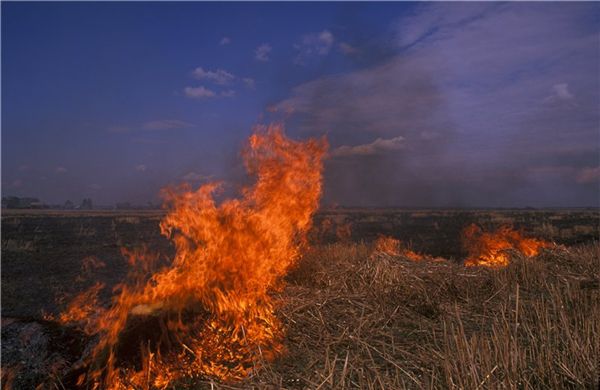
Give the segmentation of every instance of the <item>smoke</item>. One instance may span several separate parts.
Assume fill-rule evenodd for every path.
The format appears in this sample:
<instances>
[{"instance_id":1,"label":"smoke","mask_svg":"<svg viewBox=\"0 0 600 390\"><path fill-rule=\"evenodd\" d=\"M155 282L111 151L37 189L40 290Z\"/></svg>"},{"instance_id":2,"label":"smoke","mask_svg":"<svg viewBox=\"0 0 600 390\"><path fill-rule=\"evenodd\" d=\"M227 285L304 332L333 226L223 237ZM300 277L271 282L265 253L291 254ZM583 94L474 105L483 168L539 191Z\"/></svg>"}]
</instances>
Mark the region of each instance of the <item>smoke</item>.
<instances>
[{"instance_id":1,"label":"smoke","mask_svg":"<svg viewBox=\"0 0 600 390\"><path fill-rule=\"evenodd\" d=\"M448 147L456 137L456 131L451 120L443 117L445 106L444 95L435 84L433 75L425 64L419 64L417 59L397 57L380 65L346 75L322 78L297 87L291 97L274 106L275 111L292 113L289 122L301 134L314 136L324 129L331 144L335 146L326 165L325 202L357 206L427 205L433 202L446 202L447 193L443 177L448 165L446 160Z\"/></svg>"},{"instance_id":2,"label":"smoke","mask_svg":"<svg viewBox=\"0 0 600 390\"><path fill-rule=\"evenodd\" d=\"M326 164L325 202L356 206L555 206L596 205L600 196L598 186L580 177L588 177L600 160L598 141L598 112L600 84L596 72L599 63L597 26L589 22L589 7L582 5L520 5L442 4L422 5L398 21L396 49L381 56L369 46L355 45L357 51L347 57L360 69L315 79L297 86L288 97L273 105L272 110L286 114L291 127L304 136L326 133L334 151ZM536 175L536 169L550 166L557 168L558 174ZM359 52L361 57L380 60L360 64L357 60Z\"/></svg>"}]
</instances>

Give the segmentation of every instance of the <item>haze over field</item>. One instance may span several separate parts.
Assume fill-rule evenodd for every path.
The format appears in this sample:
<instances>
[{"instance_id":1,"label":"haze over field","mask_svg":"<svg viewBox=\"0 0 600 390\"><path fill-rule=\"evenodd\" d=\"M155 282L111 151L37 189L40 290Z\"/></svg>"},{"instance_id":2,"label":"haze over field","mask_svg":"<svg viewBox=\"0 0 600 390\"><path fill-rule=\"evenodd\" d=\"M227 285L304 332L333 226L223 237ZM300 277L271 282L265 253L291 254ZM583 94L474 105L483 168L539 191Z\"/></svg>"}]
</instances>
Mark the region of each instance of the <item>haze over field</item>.
<instances>
[{"instance_id":1,"label":"haze over field","mask_svg":"<svg viewBox=\"0 0 600 390\"><path fill-rule=\"evenodd\" d=\"M600 56L599 5L595 3L359 3L176 3L2 3L2 195L36 196L52 204L89 197L100 204L128 201L142 204L157 199L160 188L183 181L196 185L212 180L225 180L230 192L246 181L239 151L255 124L284 120L288 135L297 139L326 135L331 148L325 168L324 205L373 206L599 206L600 192Z\"/></svg>"}]
</instances>

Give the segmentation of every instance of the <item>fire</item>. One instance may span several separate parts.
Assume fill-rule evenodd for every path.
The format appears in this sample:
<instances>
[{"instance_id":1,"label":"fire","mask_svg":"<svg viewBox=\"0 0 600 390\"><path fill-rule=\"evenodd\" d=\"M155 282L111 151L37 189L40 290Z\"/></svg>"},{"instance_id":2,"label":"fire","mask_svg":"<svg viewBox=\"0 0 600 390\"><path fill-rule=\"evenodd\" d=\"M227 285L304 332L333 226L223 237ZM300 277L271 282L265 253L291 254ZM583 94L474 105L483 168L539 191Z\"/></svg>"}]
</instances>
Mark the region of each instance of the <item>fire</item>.
<instances>
[{"instance_id":1,"label":"fire","mask_svg":"<svg viewBox=\"0 0 600 390\"><path fill-rule=\"evenodd\" d=\"M391 237L385 236L379 236L375 242L374 246L374 250L376 254L385 254L391 256L402 256L414 261L419 261L428 258L405 247L400 240Z\"/></svg>"},{"instance_id":2,"label":"fire","mask_svg":"<svg viewBox=\"0 0 600 390\"><path fill-rule=\"evenodd\" d=\"M69 304L66 310L61 313L58 319L59 322L65 324L76 322L84 323L85 324L84 328L88 328L90 319L93 318L93 314L97 309L98 305L98 296L100 292L104 287L104 283L97 282L95 285L83 293L75 297Z\"/></svg>"},{"instance_id":3,"label":"fire","mask_svg":"<svg viewBox=\"0 0 600 390\"><path fill-rule=\"evenodd\" d=\"M100 340L93 353L90 373L80 379L80 384L91 383L97 388L147 388L149 383L161 388L181 379L197 377L212 377L224 380L240 379L260 368L262 362L271 360L283 351L281 325L275 315L276 303L270 294L283 288L282 278L299 257L321 195L323 161L327 147L326 140L293 141L287 138L281 125L257 126L242 154L248 173L256 178L255 185L243 190L241 198L216 203L213 196L220 188L220 183L209 183L193 191L188 185L177 189L166 189L163 194L170 211L160 223L161 233L173 241L176 251L174 259L157 271L160 261L159 257L140 250L126 253L133 265L132 282L120 285L111 308L86 319L93 334L97 334ZM157 325L155 329L143 323L138 332L154 332L150 340L135 339L135 322L141 318L149 318ZM124 363L122 355L132 337L131 343L138 361Z\"/></svg>"},{"instance_id":4,"label":"fire","mask_svg":"<svg viewBox=\"0 0 600 390\"><path fill-rule=\"evenodd\" d=\"M508 226L504 226L493 232L484 232L478 225L472 224L463 230L463 246L467 250L468 254L465 264L467 266L474 266L481 265L491 267L503 267L508 265L510 261L510 256L509 251L514 250L528 257L536 256L542 248L551 246L551 244L545 241L525 237L519 232Z\"/></svg>"},{"instance_id":5,"label":"fire","mask_svg":"<svg viewBox=\"0 0 600 390\"><path fill-rule=\"evenodd\" d=\"M105 286L103 283L97 282L86 291L76 296L69 304L65 311L61 312L57 321L63 324L74 323L80 323L84 325L83 328L91 332L88 328L94 324L89 321L93 318L93 314L97 309L99 305L99 295ZM80 272L74 281L79 282L84 282L92 276L94 270L105 267L105 263L93 257L88 257L83 259ZM54 316L48 314L44 318L55 320Z\"/></svg>"}]
</instances>

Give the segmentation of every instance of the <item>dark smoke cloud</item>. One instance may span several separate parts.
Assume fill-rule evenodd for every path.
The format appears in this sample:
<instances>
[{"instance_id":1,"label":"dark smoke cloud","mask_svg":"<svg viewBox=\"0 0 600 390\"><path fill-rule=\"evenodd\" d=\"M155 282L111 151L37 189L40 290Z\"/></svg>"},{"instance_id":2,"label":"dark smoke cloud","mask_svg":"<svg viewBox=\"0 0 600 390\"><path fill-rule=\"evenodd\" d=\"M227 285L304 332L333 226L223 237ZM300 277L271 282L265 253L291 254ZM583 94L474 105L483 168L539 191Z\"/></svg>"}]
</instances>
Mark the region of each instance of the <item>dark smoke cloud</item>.
<instances>
[{"instance_id":1,"label":"dark smoke cloud","mask_svg":"<svg viewBox=\"0 0 600 390\"><path fill-rule=\"evenodd\" d=\"M325 193L326 202L364 206L554 206L597 205L600 194L595 174L600 164L598 114L600 83L596 72L600 64L598 28L589 15L599 11L596 5L574 4L463 4L438 3L424 5L398 22L397 54L378 64L348 73L320 78L297 86L290 97L273 106L276 111L286 113L291 127L304 135L327 134L334 151L327 165ZM402 139L402 148L373 148L375 144L392 139Z\"/></svg>"}]
</instances>

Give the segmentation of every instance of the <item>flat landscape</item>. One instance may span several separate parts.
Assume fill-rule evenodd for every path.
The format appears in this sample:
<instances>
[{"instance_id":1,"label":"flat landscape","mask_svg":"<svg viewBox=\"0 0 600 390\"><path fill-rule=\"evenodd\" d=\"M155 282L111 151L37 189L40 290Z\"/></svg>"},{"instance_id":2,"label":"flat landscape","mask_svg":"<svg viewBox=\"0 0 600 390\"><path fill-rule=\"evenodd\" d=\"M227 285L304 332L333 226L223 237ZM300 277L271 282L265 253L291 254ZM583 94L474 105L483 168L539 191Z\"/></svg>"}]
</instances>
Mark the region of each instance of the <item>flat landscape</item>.
<instances>
[{"instance_id":1,"label":"flat landscape","mask_svg":"<svg viewBox=\"0 0 600 390\"><path fill-rule=\"evenodd\" d=\"M207 376L182 379L181 388L218 386L232 388L597 388L599 375L600 315L600 280L599 213L597 209L509 210L464 210L336 209L318 212L301 258L286 276L283 289L273 292L277 317L283 324L283 352L274 359L265 359L249 377L241 381L219 381ZM98 296L102 305L110 305L112 287L124 280L129 268L121 250L144 247L167 263L175 251L170 241L160 234L159 223L164 214L159 211L26 211L2 210L2 382L17 389L30 389L42 383L43 388L68 388L89 340L75 327L62 327L57 320L75 296L100 282L106 286ZM488 231L505 225L552 244L533 257L511 252L510 263L504 268L466 267L462 264L467 254L461 242L464 228L473 223ZM402 252L382 250L375 243L380 237L396 238L402 246L426 257L416 262ZM51 346L63 337L80 342L78 348L62 349ZM149 365L147 371L148 379L158 374Z\"/></svg>"},{"instance_id":2,"label":"flat landscape","mask_svg":"<svg viewBox=\"0 0 600 390\"><path fill-rule=\"evenodd\" d=\"M600 2L243 1L108 2L0 1L2 61L1 114L1 390L361 389L600 389L600 54Z\"/></svg>"}]
</instances>

